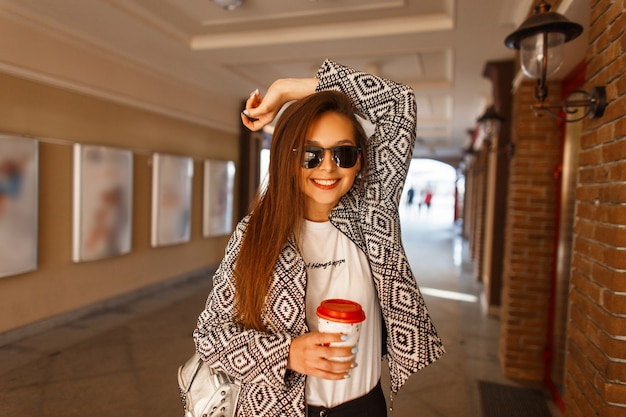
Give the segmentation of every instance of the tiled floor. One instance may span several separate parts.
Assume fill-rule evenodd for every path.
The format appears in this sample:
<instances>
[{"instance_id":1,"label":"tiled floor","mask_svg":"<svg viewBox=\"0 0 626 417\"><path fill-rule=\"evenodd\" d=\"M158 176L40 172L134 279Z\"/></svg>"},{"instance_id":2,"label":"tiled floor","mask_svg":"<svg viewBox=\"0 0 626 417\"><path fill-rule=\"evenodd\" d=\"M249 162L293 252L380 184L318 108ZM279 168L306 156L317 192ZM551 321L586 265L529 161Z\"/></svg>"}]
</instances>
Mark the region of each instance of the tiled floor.
<instances>
[{"instance_id":1,"label":"tiled floor","mask_svg":"<svg viewBox=\"0 0 626 417\"><path fill-rule=\"evenodd\" d=\"M120 306L87 316L36 335L0 347L0 416L45 417L170 417L182 415L176 380L176 369L193 351L191 335L198 314L202 309L208 289L208 278L188 280L184 283ZM472 264L468 261L466 245L450 222L433 208L431 213L403 213L404 243L431 314L448 350L442 359L413 376L394 399L394 411L390 417L481 417L477 380L517 385L502 376L497 357L498 320L484 315L481 311L479 298L482 286L472 278ZM383 387L388 388L388 376L383 375Z\"/></svg>"}]
</instances>

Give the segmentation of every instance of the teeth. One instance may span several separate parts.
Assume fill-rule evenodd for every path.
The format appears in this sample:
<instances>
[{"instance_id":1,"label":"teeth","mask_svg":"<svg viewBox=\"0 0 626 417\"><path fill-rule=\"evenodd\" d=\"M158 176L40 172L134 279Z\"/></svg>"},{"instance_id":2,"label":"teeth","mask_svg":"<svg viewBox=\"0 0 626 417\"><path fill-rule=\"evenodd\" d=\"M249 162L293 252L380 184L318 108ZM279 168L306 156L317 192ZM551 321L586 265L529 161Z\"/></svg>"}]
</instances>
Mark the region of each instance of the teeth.
<instances>
[{"instance_id":1,"label":"teeth","mask_svg":"<svg viewBox=\"0 0 626 417\"><path fill-rule=\"evenodd\" d=\"M314 182L320 185L327 186L329 186L334 184L338 181L336 180L331 180L315 179Z\"/></svg>"}]
</instances>

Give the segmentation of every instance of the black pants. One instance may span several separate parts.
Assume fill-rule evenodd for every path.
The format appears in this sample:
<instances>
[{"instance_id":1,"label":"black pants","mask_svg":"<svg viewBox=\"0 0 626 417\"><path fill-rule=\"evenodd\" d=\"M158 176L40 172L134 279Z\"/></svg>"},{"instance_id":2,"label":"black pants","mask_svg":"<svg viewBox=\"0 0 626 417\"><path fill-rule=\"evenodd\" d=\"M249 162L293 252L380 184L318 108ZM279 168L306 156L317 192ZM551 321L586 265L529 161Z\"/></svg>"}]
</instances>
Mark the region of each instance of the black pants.
<instances>
[{"instance_id":1,"label":"black pants","mask_svg":"<svg viewBox=\"0 0 626 417\"><path fill-rule=\"evenodd\" d=\"M308 417L387 417L387 410L384 395L380 382L366 395L331 408L327 408L308 405Z\"/></svg>"}]
</instances>

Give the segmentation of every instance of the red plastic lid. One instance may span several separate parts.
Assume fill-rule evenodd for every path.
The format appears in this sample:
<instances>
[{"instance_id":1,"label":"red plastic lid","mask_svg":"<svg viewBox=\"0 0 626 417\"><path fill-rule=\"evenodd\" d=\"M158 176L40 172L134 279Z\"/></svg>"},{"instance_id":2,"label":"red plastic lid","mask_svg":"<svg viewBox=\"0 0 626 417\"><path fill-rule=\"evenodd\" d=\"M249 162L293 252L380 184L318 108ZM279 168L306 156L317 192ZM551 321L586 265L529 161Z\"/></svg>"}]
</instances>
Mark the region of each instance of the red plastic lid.
<instances>
[{"instance_id":1,"label":"red plastic lid","mask_svg":"<svg viewBox=\"0 0 626 417\"><path fill-rule=\"evenodd\" d=\"M321 302L316 311L317 316L324 319L337 322L346 323L359 323L365 320L365 314L360 304L349 300L341 299L329 299Z\"/></svg>"}]
</instances>

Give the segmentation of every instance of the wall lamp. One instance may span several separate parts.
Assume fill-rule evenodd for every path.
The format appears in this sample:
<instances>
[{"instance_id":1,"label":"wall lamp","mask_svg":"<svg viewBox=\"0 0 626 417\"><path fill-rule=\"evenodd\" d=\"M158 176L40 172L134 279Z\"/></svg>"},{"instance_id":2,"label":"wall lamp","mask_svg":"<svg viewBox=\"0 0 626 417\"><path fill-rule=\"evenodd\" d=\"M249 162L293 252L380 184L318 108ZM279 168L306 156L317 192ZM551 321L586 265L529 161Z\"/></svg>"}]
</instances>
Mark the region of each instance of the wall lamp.
<instances>
[{"instance_id":1,"label":"wall lamp","mask_svg":"<svg viewBox=\"0 0 626 417\"><path fill-rule=\"evenodd\" d=\"M474 142L476 134L476 129L472 128L466 130L467 135L468 133L468 138L466 146L463 149L464 156L470 156L476 153L476 151L474 148Z\"/></svg>"},{"instance_id":2,"label":"wall lamp","mask_svg":"<svg viewBox=\"0 0 626 417\"><path fill-rule=\"evenodd\" d=\"M494 106L490 105L485 111L477 120L477 122L482 129L487 137L491 137L496 136L499 134L501 123L505 121L505 117L496 111Z\"/></svg>"},{"instance_id":3,"label":"wall lamp","mask_svg":"<svg viewBox=\"0 0 626 417\"><path fill-rule=\"evenodd\" d=\"M478 125L479 127L478 140L481 144L484 141L487 145L490 152L495 152L497 153L504 152L511 158L514 154L514 146L511 142L500 148L498 147L497 142L494 142L494 138L498 136L500 132L501 125L506 119L505 117L496 111L494 106L490 105L485 111L477 120Z\"/></svg>"},{"instance_id":4,"label":"wall lamp","mask_svg":"<svg viewBox=\"0 0 626 417\"><path fill-rule=\"evenodd\" d=\"M534 9L534 14L524 21L519 28L504 39L506 46L510 48L520 50L520 59L523 72L528 77L538 79L535 91L535 97L538 102L532 108L539 112L545 112L559 120L567 122L573 122L581 120L586 117L593 118L598 118L603 115L606 107L606 90L604 86L593 87L589 93L583 90L576 90L569 94L564 102L558 103L545 103L548 93L546 82L546 77L559 69L563 60L563 52L565 43L576 38L583 32L583 28L580 24L569 21L565 16L555 12L550 12L551 5L542 0ZM567 118L578 113L577 108L584 108L582 116L573 118ZM566 117L561 116L552 109L561 109Z\"/></svg>"}]
</instances>

